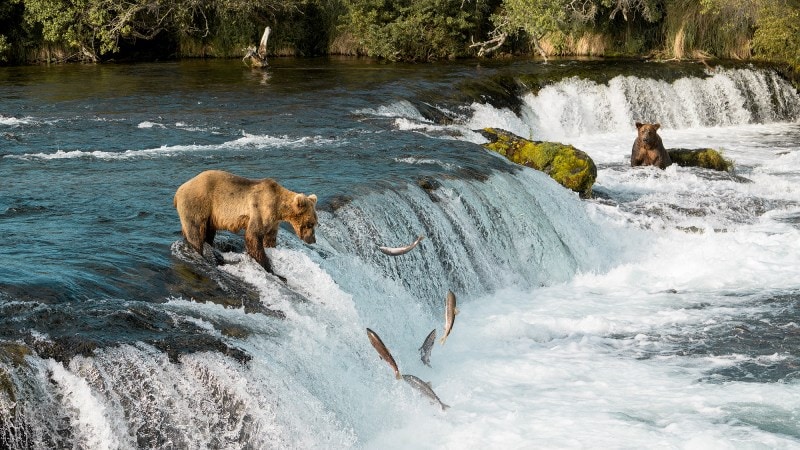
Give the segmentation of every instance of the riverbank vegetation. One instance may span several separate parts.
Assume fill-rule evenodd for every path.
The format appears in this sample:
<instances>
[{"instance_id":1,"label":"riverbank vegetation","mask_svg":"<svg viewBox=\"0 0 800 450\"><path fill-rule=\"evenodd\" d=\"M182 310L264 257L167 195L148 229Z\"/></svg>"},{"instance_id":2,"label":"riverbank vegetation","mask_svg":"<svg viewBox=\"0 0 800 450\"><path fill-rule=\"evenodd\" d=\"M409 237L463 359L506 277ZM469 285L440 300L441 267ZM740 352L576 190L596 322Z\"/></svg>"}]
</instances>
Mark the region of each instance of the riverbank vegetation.
<instances>
[{"instance_id":1,"label":"riverbank vegetation","mask_svg":"<svg viewBox=\"0 0 800 450\"><path fill-rule=\"evenodd\" d=\"M269 44L269 55L363 55L395 61L426 61L476 56L495 57L516 54L531 54L546 57L570 55L601 56L641 56L665 59L689 59L728 58L769 60L800 69L800 2L796 0L357 0L69 0L0 0L0 64L82 61L91 62L199 57L241 57L248 46L257 43L265 25L273 28Z\"/></svg>"}]
</instances>

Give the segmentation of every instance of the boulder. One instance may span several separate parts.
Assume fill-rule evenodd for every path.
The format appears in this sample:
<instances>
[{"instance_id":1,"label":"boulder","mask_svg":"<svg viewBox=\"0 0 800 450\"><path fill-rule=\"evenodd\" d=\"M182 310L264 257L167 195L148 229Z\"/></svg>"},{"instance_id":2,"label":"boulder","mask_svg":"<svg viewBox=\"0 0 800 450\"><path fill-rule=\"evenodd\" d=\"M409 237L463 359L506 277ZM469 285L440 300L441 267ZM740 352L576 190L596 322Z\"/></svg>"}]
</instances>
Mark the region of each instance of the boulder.
<instances>
[{"instance_id":1,"label":"boulder","mask_svg":"<svg viewBox=\"0 0 800 450\"><path fill-rule=\"evenodd\" d=\"M680 148L666 149L673 163L683 167L699 167L713 170L729 172L733 170L733 165L732 161L726 159L716 150L708 148L689 149Z\"/></svg>"},{"instance_id":2,"label":"boulder","mask_svg":"<svg viewBox=\"0 0 800 450\"><path fill-rule=\"evenodd\" d=\"M500 154L514 162L546 173L553 179L565 187L579 193L582 198L587 198L591 196L592 188L597 176L597 169L595 164L588 154L570 145L553 142L527 140L502 129L490 128L486 128L477 131L490 141L483 146Z\"/></svg>"}]
</instances>

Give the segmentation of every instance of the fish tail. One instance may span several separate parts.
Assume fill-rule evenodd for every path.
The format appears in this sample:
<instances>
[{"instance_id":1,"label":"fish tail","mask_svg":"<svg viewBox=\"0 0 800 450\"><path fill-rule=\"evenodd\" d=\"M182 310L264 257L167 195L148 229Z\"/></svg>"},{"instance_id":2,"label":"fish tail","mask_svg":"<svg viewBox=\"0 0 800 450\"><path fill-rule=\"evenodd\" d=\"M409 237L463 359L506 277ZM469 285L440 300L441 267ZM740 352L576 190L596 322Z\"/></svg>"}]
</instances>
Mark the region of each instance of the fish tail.
<instances>
[{"instance_id":1,"label":"fish tail","mask_svg":"<svg viewBox=\"0 0 800 450\"><path fill-rule=\"evenodd\" d=\"M447 336L445 336L440 339L440 344L443 345L444 345L447 338Z\"/></svg>"},{"instance_id":2,"label":"fish tail","mask_svg":"<svg viewBox=\"0 0 800 450\"><path fill-rule=\"evenodd\" d=\"M397 372L396 373L396 379L402 379L402 376L399 371Z\"/></svg>"},{"instance_id":3,"label":"fish tail","mask_svg":"<svg viewBox=\"0 0 800 450\"><path fill-rule=\"evenodd\" d=\"M440 403L442 410L443 411L444 411L450 408L450 406L440 402Z\"/></svg>"}]
</instances>

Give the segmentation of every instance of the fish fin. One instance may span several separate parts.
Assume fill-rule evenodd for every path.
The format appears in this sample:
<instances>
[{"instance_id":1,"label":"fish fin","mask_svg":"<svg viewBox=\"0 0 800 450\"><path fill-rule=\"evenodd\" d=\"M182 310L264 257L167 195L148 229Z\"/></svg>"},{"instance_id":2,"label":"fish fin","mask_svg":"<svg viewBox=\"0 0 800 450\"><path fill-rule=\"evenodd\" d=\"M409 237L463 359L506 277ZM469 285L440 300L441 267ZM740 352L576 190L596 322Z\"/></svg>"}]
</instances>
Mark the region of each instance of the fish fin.
<instances>
[{"instance_id":1,"label":"fish fin","mask_svg":"<svg viewBox=\"0 0 800 450\"><path fill-rule=\"evenodd\" d=\"M442 409L442 411L444 411L450 408L450 406L440 402L440 405Z\"/></svg>"},{"instance_id":2,"label":"fish fin","mask_svg":"<svg viewBox=\"0 0 800 450\"><path fill-rule=\"evenodd\" d=\"M458 308L454 308L454 315L458 315L459 314L459 310Z\"/></svg>"},{"instance_id":3,"label":"fish fin","mask_svg":"<svg viewBox=\"0 0 800 450\"><path fill-rule=\"evenodd\" d=\"M431 382L427 381L428 382L424 381L423 382L424 384L428 386L428 387L432 389L432 387Z\"/></svg>"}]
</instances>

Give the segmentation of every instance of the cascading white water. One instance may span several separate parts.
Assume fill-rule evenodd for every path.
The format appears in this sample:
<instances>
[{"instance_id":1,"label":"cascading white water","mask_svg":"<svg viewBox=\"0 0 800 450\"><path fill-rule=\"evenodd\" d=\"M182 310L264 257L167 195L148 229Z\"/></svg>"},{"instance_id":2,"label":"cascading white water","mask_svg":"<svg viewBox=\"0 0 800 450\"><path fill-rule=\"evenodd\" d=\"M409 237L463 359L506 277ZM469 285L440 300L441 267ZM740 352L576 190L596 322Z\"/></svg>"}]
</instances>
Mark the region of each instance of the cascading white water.
<instances>
[{"instance_id":1,"label":"cascading white water","mask_svg":"<svg viewBox=\"0 0 800 450\"><path fill-rule=\"evenodd\" d=\"M468 125L473 129L491 126L507 129L521 136L542 140L564 141L577 136L618 132L632 129L635 121L659 123L666 129L675 129L752 124L796 120L800 115L800 98L791 85L772 71L718 68L707 78L688 77L669 82L630 76L618 76L603 84L579 78L565 79L524 96L520 117L508 111L498 113L491 105L473 105L475 113Z\"/></svg>"}]
</instances>

